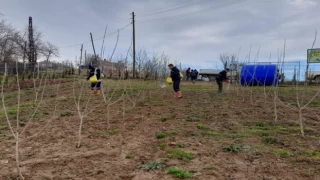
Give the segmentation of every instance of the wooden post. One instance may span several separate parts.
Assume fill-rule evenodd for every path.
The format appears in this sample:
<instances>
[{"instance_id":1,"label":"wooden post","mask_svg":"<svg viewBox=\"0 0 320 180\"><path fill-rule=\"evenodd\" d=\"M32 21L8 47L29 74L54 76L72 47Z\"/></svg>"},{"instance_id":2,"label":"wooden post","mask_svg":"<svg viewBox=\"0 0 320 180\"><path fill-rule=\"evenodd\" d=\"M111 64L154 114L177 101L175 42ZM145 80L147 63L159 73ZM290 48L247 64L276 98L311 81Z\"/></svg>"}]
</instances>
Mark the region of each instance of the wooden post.
<instances>
[{"instance_id":1,"label":"wooden post","mask_svg":"<svg viewBox=\"0 0 320 180\"><path fill-rule=\"evenodd\" d=\"M39 79L39 67L40 65L38 61L37 66L37 79Z\"/></svg>"},{"instance_id":2,"label":"wooden post","mask_svg":"<svg viewBox=\"0 0 320 180\"><path fill-rule=\"evenodd\" d=\"M7 67L7 63L5 63L5 67L4 76L7 76L8 74Z\"/></svg>"}]
</instances>

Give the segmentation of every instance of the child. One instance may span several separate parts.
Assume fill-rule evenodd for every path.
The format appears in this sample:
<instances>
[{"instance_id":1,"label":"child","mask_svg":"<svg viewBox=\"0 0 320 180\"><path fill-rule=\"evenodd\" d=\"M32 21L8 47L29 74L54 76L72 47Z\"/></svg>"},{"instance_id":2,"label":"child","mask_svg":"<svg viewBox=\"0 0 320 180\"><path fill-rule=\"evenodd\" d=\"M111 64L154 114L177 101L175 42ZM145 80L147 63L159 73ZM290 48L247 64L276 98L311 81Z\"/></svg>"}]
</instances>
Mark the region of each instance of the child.
<instances>
[{"instance_id":1,"label":"child","mask_svg":"<svg viewBox=\"0 0 320 180\"><path fill-rule=\"evenodd\" d=\"M94 66L89 65L89 74L87 78L87 80L90 80L91 84L91 89L90 93L93 94L94 94L95 91L94 91L96 87L96 94L98 94L98 96L101 92L101 74L100 69L96 68L92 67ZM96 76L96 80L95 78L91 79L94 76Z\"/></svg>"}]
</instances>

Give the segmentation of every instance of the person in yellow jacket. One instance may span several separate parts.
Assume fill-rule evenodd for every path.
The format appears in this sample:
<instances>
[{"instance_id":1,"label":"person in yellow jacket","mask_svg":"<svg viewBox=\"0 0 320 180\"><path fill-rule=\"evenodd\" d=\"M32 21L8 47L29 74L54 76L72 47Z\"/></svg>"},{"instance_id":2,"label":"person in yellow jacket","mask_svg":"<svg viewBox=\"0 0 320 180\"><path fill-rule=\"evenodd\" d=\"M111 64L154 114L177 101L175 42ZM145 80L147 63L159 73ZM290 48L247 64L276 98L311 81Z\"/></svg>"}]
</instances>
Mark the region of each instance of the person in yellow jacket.
<instances>
[{"instance_id":1,"label":"person in yellow jacket","mask_svg":"<svg viewBox=\"0 0 320 180\"><path fill-rule=\"evenodd\" d=\"M181 74L179 69L172 64L169 64L168 67L169 67L171 71L170 76L173 82L173 90L174 88L175 93L174 97L177 98L182 98L182 94L180 90Z\"/></svg>"},{"instance_id":2,"label":"person in yellow jacket","mask_svg":"<svg viewBox=\"0 0 320 180\"><path fill-rule=\"evenodd\" d=\"M91 89L90 93L93 94L95 93L95 88L96 90L96 94L98 94L98 96L101 92L101 73L99 68L94 68L93 66L89 65L89 74L87 78L87 80L90 80L91 84Z\"/></svg>"}]
</instances>

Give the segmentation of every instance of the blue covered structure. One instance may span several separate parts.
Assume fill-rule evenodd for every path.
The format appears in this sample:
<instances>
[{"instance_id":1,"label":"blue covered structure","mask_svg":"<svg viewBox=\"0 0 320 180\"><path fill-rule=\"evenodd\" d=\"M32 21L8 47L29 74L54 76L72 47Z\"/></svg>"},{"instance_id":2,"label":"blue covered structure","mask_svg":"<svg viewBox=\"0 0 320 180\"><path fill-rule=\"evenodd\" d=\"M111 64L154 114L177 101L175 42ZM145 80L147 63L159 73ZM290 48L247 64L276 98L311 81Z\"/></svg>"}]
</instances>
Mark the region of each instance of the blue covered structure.
<instances>
[{"instance_id":1,"label":"blue covered structure","mask_svg":"<svg viewBox=\"0 0 320 180\"><path fill-rule=\"evenodd\" d=\"M240 81L241 85L246 86L277 86L279 81L279 75L277 65L271 64L262 64L260 65L244 65L241 70Z\"/></svg>"}]
</instances>

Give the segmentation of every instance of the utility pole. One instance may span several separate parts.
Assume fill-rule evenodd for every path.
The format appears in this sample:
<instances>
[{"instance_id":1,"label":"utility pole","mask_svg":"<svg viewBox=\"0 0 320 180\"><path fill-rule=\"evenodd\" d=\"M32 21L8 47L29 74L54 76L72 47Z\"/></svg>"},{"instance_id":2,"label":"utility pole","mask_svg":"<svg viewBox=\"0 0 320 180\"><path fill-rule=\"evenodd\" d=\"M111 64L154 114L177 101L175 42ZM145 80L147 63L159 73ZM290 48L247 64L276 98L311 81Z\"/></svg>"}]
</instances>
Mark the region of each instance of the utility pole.
<instances>
[{"instance_id":1,"label":"utility pole","mask_svg":"<svg viewBox=\"0 0 320 180\"><path fill-rule=\"evenodd\" d=\"M28 29L29 35L29 54L28 59L31 66L32 71L34 72L35 70L36 57L34 56L36 55L35 51L35 47L33 33L33 28L32 17L29 17L29 25Z\"/></svg>"},{"instance_id":2,"label":"utility pole","mask_svg":"<svg viewBox=\"0 0 320 180\"><path fill-rule=\"evenodd\" d=\"M99 66L99 64L95 49L93 38L92 34L90 31L91 40L94 53L95 59L95 63L97 63L98 68ZM91 65L93 65L93 63L91 60Z\"/></svg>"},{"instance_id":3,"label":"utility pole","mask_svg":"<svg viewBox=\"0 0 320 180\"><path fill-rule=\"evenodd\" d=\"M135 76L136 72L136 58L135 43L135 15L133 11L132 13L132 17L133 33L133 78L137 77Z\"/></svg>"},{"instance_id":4,"label":"utility pole","mask_svg":"<svg viewBox=\"0 0 320 180\"><path fill-rule=\"evenodd\" d=\"M84 65L90 65L85 63L87 63L87 61L86 51L85 49L84 60Z\"/></svg>"}]
</instances>

